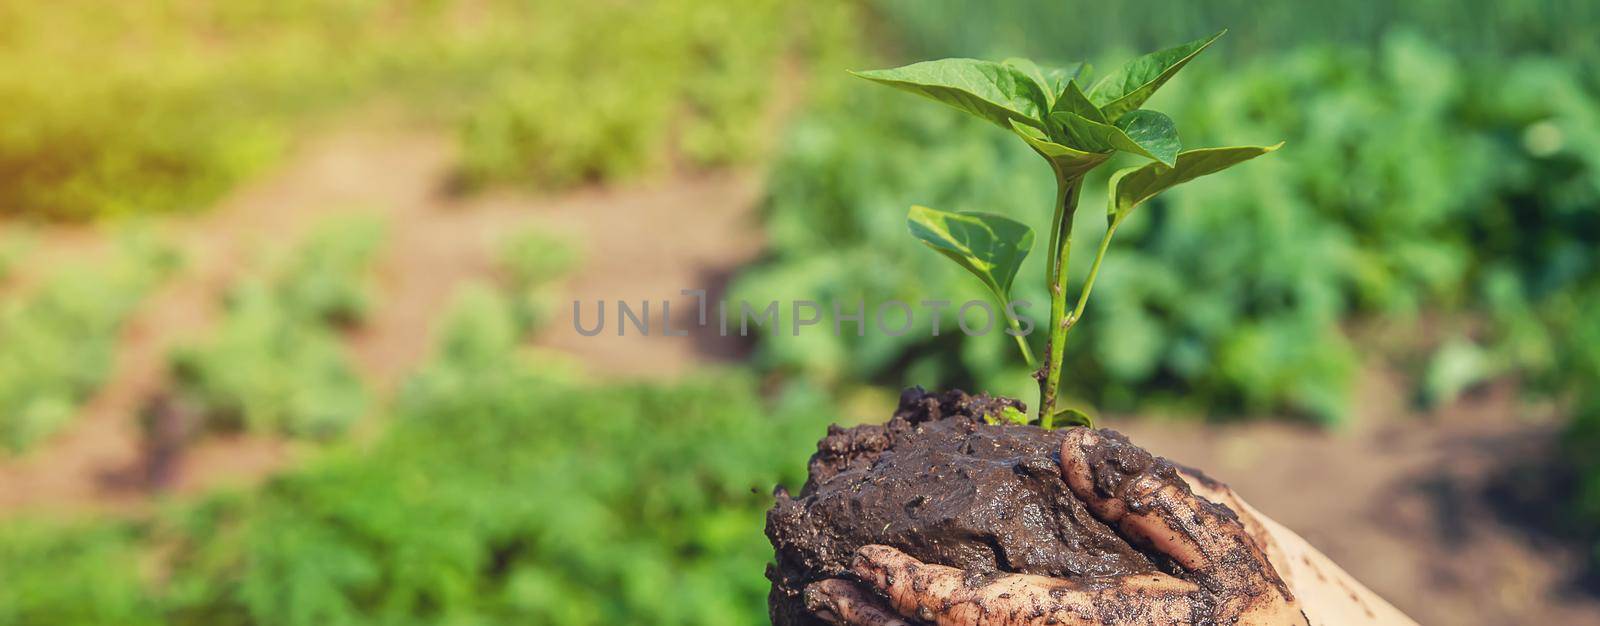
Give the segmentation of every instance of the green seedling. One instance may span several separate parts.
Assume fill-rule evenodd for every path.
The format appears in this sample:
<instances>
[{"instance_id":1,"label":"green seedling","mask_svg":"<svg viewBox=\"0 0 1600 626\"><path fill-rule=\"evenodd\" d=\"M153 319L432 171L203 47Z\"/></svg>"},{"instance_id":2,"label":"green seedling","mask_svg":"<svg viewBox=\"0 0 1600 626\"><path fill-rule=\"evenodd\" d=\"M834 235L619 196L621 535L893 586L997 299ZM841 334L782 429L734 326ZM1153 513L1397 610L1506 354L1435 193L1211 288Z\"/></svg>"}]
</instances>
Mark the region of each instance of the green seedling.
<instances>
[{"instance_id":1,"label":"green seedling","mask_svg":"<svg viewBox=\"0 0 1600 626\"><path fill-rule=\"evenodd\" d=\"M1063 424L1090 424L1090 416L1076 409L1057 407L1066 338L1080 320L1114 232L1139 204L1168 189L1273 151L1282 145L1182 149L1175 123L1164 113L1140 108L1151 95L1224 33L1218 34L1136 58L1091 84L1091 68L1086 62L1048 68L1023 58L997 62L956 58L917 63L898 68L857 72L857 76L930 98L986 120L1019 137L1047 162L1057 182L1045 275L1051 300L1045 361L1038 363L1023 336L1015 336L1021 352L1040 384L1040 404L1033 422L1050 429ZM971 212L954 213L918 206L911 208L907 221L912 235L979 278L1004 310L1014 278L1033 245L1034 233L1029 226L1001 215ZM1075 302L1069 309L1066 291L1074 218L1085 176L1120 151L1152 161L1114 172L1110 177L1106 230ZM1030 421L1016 414L1001 416L1001 422ZM1015 331L1019 321L1008 316L1008 325Z\"/></svg>"}]
</instances>

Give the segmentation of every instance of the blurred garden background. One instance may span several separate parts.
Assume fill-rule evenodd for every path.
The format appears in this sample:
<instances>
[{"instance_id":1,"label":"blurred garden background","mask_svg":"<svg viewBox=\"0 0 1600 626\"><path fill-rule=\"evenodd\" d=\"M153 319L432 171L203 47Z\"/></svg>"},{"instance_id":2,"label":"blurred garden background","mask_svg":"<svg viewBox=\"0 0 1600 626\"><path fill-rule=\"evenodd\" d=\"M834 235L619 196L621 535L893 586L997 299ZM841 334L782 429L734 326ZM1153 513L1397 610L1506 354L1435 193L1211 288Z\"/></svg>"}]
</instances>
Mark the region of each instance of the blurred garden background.
<instances>
[{"instance_id":1,"label":"blurred garden background","mask_svg":"<svg viewBox=\"0 0 1600 626\"><path fill-rule=\"evenodd\" d=\"M1288 143L1277 155L1164 195L1123 226L1070 352L1069 394L1153 451L1210 470L1424 624L1600 623L1600 75L1600 5L1578 0L1326 3L1144 0L1123 3L917 0L373 0L50 2L0 1L0 624L754 624L766 621L763 520L773 484L797 485L825 425L887 419L902 386L956 387L1030 398L1036 393L1008 341L962 338L951 318L940 337L777 332L755 337L583 337L572 329L572 301L670 299L678 312L695 306L679 289L708 288L712 298L837 302L982 298L978 285L904 235L908 205L997 212L1042 222L1052 179L1018 141L944 108L853 80L843 71L946 56L1114 62L1228 27L1231 32L1156 97L1192 145ZM1088 209L1077 227L1095 239L1104 221ZM1085 208L1103 202L1103 179L1087 186Z\"/></svg>"}]
</instances>

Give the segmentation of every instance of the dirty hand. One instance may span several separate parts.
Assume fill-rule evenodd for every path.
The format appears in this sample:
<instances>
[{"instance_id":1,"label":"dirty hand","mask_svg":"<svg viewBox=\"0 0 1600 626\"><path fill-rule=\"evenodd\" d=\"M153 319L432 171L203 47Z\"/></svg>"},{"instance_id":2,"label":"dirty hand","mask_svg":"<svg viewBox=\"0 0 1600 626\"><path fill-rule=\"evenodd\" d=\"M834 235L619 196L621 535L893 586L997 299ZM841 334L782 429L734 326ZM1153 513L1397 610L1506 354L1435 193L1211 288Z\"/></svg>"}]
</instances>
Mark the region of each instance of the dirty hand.
<instances>
[{"instance_id":1,"label":"dirty hand","mask_svg":"<svg viewBox=\"0 0 1600 626\"><path fill-rule=\"evenodd\" d=\"M842 626L911 626L928 622L942 626L1100 626L1146 624L1320 625L1325 624L1414 624L1408 618L1363 587L1293 533L1257 513L1223 485L1193 472L1179 473L1173 465L1142 450L1115 432L1075 429L1066 435L1061 458L1063 475L1070 489L1095 515L1134 544L1167 556L1188 575L1186 580L1160 573L1110 578L1061 579L1021 574L977 575L950 567L926 564L887 546L863 546L851 566L860 583L839 579L817 582L805 589L807 606L824 620Z\"/></svg>"}]
</instances>

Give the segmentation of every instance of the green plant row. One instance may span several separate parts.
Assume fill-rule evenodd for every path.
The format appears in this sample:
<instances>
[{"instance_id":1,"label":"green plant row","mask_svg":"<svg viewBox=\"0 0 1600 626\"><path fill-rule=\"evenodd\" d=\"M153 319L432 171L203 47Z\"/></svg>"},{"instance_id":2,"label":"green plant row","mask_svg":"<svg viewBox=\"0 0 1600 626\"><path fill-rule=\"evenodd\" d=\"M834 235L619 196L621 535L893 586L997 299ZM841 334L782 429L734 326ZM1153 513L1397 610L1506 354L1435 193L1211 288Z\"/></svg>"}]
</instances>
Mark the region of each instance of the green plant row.
<instances>
[{"instance_id":1,"label":"green plant row","mask_svg":"<svg viewBox=\"0 0 1600 626\"><path fill-rule=\"evenodd\" d=\"M67 424L78 412L85 400L104 383L110 372L123 323L146 294L177 265L178 259L170 249L140 233L130 233L110 260L70 265L53 272L34 287L0 293L0 450L0 454L22 452Z\"/></svg>"},{"instance_id":2,"label":"green plant row","mask_svg":"<svg viewBox=\"0 0 1600 626\"><path fill-rule=\"evenodd\" d=\"M371 269L383 237L383 224L372 217L333 219L318 225L300 244L283 251L260 276L248 276L229 293L226 314L213 336L203 342L175 350L170 359L177 395L199 408L208 428L226 431L246 431L326 439L338 435L368 410L369 397L343 346L340 329L363 322L373 299Z\"/></svg>"},{"instance_id":3,"label":"green plant row","mask_svg":"<svg viewBox=\"0 0 1600 626\"><path fill-rule=\"evenodd\" d=\"M469 289L442 330L438 357L405 388L390 427L376 442L329 451L257 490L218 496L137 522L64 524L12 520L0 524L0 624L220 624L294 626L337 624L658 624L743 626L764 621L767 582L760 573L771 552L759 530L771 484L801 481L805 455L830 415L821 396L795 389L771 402L759 400L751 377L716 375L672 385L576 383L563 362L518 348L512 304L492 288Z\"/></svg>"}]
</instances>

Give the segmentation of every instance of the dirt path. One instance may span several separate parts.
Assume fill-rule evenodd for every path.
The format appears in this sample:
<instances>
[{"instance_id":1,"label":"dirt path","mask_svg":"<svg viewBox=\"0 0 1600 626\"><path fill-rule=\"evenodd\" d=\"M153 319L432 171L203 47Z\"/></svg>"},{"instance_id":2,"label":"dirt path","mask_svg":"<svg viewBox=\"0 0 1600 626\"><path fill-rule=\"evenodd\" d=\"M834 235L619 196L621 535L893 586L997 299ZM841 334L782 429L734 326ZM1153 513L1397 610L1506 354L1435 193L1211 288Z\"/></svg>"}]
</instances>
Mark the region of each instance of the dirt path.
<instances>
[{"instance_id":1,"label":"dirt path","mask_svg":"<svg viewBox=\"0 0 1600 626\"><path fill-rule=\"evenodd\" d=\"M388 236L375 271L380 291L372 318L349 338L352 357L382 398L430 352L433 325L462 283L492 277L493 254L501 236L529 223L576 236L588 260L568 284L575 298L653 297L657 286L707 285L707 277L724 276L757 252L755 230L747 218L760 190L756 170L662 177L614 190L591 189L551 196L509 191L462 199L445 193L455 147L448 134L381 120L358 124L302 145L283 167L201 215L168 220L154 226L185 255L184 268L143 302L126 326L108 382L65 430L21 458L0 459L0 510L128 510L150 502L144 489L139 410L166 382L166 356L174 346L202 339L218 320L225 288L265 250L294 242L320 220L336 214L377 214L386 222ZM187 493L256 479L293 461L297 446L267 437L209 438L185 453L173 492ZM630 375L673 375L690 369L706 352L732 354L738 349L685 341L569 341L558 335L550 345L574 353L600 371ZM109 254L110 238L89 228L64 228L40 232L31 267ZM553 323L570 328L570 307L563 307L566 316Z\"/></svg>"}]
</instances>

